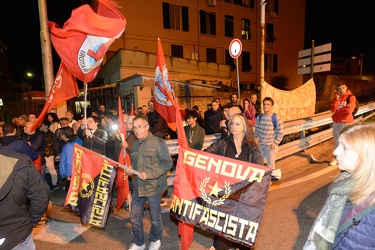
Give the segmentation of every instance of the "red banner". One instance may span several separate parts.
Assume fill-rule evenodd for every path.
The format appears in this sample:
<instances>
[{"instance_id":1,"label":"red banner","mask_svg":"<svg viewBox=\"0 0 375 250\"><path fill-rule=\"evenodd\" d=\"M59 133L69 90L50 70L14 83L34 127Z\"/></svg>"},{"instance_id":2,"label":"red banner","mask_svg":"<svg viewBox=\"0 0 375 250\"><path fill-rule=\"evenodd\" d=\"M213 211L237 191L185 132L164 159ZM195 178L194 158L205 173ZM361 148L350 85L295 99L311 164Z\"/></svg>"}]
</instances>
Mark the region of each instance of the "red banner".
<instances>
[{"instance_id":1,"label":"red banner","mask_svg":"<svg viewBox=\"0 0 375 250\"><path fill-rule=\"evenodd\" d=\"M158 48L156 58L155 80L154 93L154 108L164 119L167 123L170 129L176 131L177 127L176 126L176 119L175 108L171 100L173 100L173 92L171 84L164 54L160 39L158 39ZM184 115L184 110L177 104L180 112Z\"/></svg>"},{"instance_id":2,"label":"red banner","mask_svg":"<svg viewBox=\"0 0 375 250\"><path fill-rule=\"evenodd\" d=\"M36 122L35 121L30 131L33 131L41 125L48 110L52 109L56 106L70 99L79 95L79 90L75 78L62 62L61 63L48 97L44 106Z\"/></svg>"},{"instance_id":3,"label":"red banner","mask_svg":"<svg viewBox=\"0 0 375 250\"><path fill-rule=\"evenodd\" d=\"M116 180L117 198L116 207L117 211L119 211L125 202L128 196L130 191L129 188L129 183L128 176L122 168L118 168L117 171ZM123 137L122 140L126 140L125 139L127 135L126 128L124 121L122 107L121 103L121 99L122 98L118 97L118 111L119 117L118 115L119 128L121 133ZM130 166L130 157L129 153L126 149L122 148L120 153L119 155L118 162L121 164L125 165Z\"/></svg>"},{"instance_id":4,"label":"red banner","mask_svg":"<svg viewBox=\"0 0 375 250\"><path fill-rule=\"evenodd\" d=\"M104 0L98 0L98 9L97 13L88 5L83 5L73 10L70 18L65 23L62 29L54 22L49 22L49 27L51 35L51 40L54 47L61 59L72 73L74 75L83 82L90 82L95 78L100 68L101 63L105 54L111 45L123 32L126 25L126 21L122 14L114 7L114 1Z\"/></svg>"},{"instance_id":5,"label":"red banner","mask_svg":"<svg viewBox=\"0 0 375 250\"><path fill-rule=\"evenodd\" d=\"M64 206L69 205L72 209L80 215L81 221L84 224L89 224L100 228L104 228L107 220L111 199L112 189L116 174L116 168L111 160L108 160L103 156L79 145L75 143L74 150L72 176L70 188L67 194Z\"/></svg>"},{"instance_id":6,"label":"red banner","mask_svg":"<svg viewBox=\"0 0 375 250\"><path fill-rule=\"evenodd\" d=\"M270 175L271 171L267 167L220 156L193 149L180 147L175 179L174 184L174 190L170 213L179 220L196 226L200 228L251 248L254 246L261 222L263 217L270 181Z\"/></svg>"}]
</instances>

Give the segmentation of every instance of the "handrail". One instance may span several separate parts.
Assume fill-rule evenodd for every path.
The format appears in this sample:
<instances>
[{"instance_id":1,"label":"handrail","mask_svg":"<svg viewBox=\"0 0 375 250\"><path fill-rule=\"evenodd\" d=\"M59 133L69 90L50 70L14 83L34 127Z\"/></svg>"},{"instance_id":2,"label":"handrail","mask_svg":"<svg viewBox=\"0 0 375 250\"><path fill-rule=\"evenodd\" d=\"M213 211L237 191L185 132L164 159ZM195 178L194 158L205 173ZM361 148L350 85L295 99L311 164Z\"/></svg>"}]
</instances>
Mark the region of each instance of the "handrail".
<instances>
[{"instance_id":1,"label":"handrail","mask_svg":"<svg viewBox=\"0 0 375 250\"><path fill-rule=\"evenodd\" d=\"M326 129L318 133L314 134L310 136L305 136L304 131L315 128L330 124L333 122L331 118L331 114L330 110L325 112L319 113L309 117L292 120L284 122L284 135L288 135L296 133L300 133L300 139L289 142L279 146L279 150L276 159L280 159L295 153L306 149L310 147L332 138L332 129ZM365 117L361 116L370 112L374 112L375 108L375 102L371 102L366 104L361 105L356 115L356 121L360 120L364 120L375 114L375 112ZM166 140L166 143L169 149L171 155L178 155L178 146L177 139L173 139L171 140ZM214 135L206 135L205 138L203 148L204 150L206 148L214 142L220 139L220 134L216 134Z\"/></svg>"}]
</instances>

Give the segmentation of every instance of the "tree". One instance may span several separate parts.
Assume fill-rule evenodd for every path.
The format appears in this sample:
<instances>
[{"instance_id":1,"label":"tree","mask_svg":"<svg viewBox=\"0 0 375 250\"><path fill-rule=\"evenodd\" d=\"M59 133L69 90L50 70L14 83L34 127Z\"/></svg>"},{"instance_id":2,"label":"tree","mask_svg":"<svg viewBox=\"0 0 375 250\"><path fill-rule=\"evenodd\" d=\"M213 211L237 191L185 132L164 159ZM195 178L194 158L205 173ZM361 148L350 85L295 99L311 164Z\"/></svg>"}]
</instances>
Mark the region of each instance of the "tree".
<instances>
[{"instance_id":1,"label":"tree","mask_svg":"<svg viewBox=\"0 0 375 250\"><path fill-rule=\"evenodd\" d=\"M278 89L284 90L288 90L287 86L289 85L289 78L285 75L273 75L271 79L271 80L270 84L274 87Z\"/></svg>"}]
</instances>

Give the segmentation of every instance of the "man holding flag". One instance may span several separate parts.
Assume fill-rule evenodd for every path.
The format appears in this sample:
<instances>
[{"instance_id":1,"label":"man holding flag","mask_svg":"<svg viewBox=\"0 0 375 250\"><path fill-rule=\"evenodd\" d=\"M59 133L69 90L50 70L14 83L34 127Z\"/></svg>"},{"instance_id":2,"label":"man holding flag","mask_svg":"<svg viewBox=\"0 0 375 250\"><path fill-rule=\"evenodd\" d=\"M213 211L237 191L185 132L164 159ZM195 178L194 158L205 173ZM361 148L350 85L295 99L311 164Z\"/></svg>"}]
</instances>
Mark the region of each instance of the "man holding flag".
<instances>
[{"instance_id":1,"label":"man holding flag","mask_svg":"<svg viewBox=\"0 0 375 250\"><path fill-rule=\"evenodd\" d=\"M133 188L130 218L132 224L134 237L133 242L128 249L131 250L142 250L146 248L143 229L143 212L147 200L148 202L151 217L150 242L149 250L157 250L160 248L163 231L160 203L162 193L168 188L167 183L167 172L172 168L173 162L170 156L168 148L163 140L153 135L149 130L149 125L146 117L142 116L136 116L133 121L133 130L137 140L133 143L131 153L131 160L132 166L125 170L127 174L132 175L131 168L141 173L137 176L134 176L132 182Z\"/></svg>"}]
</instances>

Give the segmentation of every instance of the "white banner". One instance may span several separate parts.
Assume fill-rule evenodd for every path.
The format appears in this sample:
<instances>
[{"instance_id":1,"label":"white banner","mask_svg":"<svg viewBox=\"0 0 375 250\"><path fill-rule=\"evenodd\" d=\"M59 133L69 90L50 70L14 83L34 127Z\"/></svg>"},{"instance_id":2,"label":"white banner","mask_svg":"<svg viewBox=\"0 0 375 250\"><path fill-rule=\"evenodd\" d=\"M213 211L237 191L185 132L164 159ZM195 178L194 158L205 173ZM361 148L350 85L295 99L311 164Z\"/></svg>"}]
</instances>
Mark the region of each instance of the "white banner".
<instances>
[{"instance_id":1,"label":"white banner","mask_svg":"<svg viewBox=\"0 0 375 250\"><path fill-rule=\"evenodd\" d=\"M290 120L306 117L312 116L315 112L316 96L316 92L315 85L313 79L311 79L300 87L290 91L286 91L275 88L266 82L262 82L262 90L264 94L264 97L271 97L275 101L273 111L281 116L284 122Z\"/></svg>"}]
</instances>

